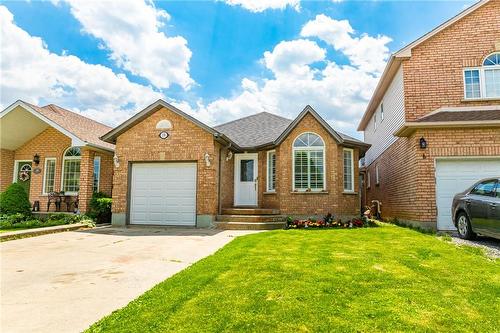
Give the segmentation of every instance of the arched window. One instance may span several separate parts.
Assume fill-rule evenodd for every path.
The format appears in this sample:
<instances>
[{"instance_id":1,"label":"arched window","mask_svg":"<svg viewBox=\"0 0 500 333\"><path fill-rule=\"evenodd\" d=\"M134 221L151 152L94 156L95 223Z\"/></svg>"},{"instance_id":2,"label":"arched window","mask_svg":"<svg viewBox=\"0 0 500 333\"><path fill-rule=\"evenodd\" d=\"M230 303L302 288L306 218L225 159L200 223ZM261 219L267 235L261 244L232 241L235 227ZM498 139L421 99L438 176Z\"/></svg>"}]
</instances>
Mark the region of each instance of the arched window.
<instances>
[{"instance_id":1,"label":"arched window","mask_svg":"<svg viewBox=\"0 0 500 333\"><path fill-rule=\"evenodd\" d=\"M293 185L293 189L299 191L321 191L325 189L325 147L324 142L321 137L314 133L303 133L296 138L293 143L293 164L294 168Z\"/></svg>"},{"instance_id":2,"label":"arched window","mask_svg":"<svg viewBox=\"0 0 500 333\"><path fill-rule=\"evenodd\" d=\"M80 178L81 151L80 147L70 147L64 152L63 159L62 182L62 190L67 194L77 194L79 190Z\"/></svg>"},{"instance_id":3,"label":"arched window","mask_svg":"<svg viewBox=\"0 0 500 333\"><path fill-rule=\"evenodd\" d=\"M500 98L500 51L486 56L481 67L471 68L466 68L464 72L465 99L492 98Z\"/></svg>"}]
</instances>

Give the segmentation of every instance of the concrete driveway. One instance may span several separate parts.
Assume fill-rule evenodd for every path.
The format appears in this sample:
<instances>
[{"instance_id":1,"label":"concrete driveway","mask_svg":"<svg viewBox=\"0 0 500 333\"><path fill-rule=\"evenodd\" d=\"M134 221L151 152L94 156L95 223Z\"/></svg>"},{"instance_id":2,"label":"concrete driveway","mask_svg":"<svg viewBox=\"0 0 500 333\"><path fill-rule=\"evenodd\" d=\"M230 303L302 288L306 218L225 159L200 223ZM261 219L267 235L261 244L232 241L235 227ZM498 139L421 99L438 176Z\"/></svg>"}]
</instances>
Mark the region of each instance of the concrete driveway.
<instances>
[{"instance_id":1,"label":"concrete driveway","mask_svg":"<svg viewBox=\"0 0 500 333\"><path fill-rule=\"evenodd\" d=\"M158 283L204 257L210 255L239 235L251 233L247 231L221 231L202 229L156 228L116 228L108 227L88 231L66 232L5 242L0 244L1 260L1 332L80 332L104 316L125 305Z\"/></svg>"}]
</instances>

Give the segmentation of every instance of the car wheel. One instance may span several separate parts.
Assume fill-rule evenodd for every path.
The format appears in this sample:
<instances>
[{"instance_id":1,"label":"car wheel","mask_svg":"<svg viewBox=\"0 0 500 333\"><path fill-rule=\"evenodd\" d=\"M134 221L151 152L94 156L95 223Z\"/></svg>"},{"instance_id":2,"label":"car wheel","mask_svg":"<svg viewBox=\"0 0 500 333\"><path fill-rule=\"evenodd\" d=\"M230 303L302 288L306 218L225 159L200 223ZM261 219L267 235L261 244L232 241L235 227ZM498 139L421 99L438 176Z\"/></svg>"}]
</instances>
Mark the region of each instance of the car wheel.
<instances>
[{"instance_id":1,"label":"car wheel","mask_svg":"<svg viewBox=\"0 0 500 333\"><path fill-rule=\"evenodd\" d=\"M469 219L465 213L463 212L462 212L457 215L457 228L460 238L465 239L473 239L476 235L473 233Z\"/></svg>"}]
</instances>

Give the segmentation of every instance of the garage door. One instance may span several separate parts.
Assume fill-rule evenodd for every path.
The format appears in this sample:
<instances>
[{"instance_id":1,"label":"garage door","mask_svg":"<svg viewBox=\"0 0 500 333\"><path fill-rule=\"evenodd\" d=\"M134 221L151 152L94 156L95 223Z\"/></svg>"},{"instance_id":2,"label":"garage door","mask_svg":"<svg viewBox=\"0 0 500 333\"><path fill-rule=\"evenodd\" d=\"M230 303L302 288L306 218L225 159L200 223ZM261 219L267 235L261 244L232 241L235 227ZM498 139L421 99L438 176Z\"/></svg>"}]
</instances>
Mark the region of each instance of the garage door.
<instances>
[{"instance_id":1,"label":"garage door","mask_svg":"<svg viewBox=\"0 0 500 333\"><path fill-rule=\"evenodd\" d=\"M440 230L455 230L451 215L451 208L453 197L458 193L462 192L482 178L495 177L500 176L500 158L498 159L470 159L458 160L452 159L436 161L436 195L438 215L437 218L437 228Z\"/></svg>"},{"instance_id":2,"label":"garage door","mask_svg":"<svg viewBox=\"0 0 500 333\"><path fill-rule=\"evenodd\" d=\"M196 163L132 163L130 206L130 224L164 225L195 226L196 222Z\"/></svg>"}]
</instances>

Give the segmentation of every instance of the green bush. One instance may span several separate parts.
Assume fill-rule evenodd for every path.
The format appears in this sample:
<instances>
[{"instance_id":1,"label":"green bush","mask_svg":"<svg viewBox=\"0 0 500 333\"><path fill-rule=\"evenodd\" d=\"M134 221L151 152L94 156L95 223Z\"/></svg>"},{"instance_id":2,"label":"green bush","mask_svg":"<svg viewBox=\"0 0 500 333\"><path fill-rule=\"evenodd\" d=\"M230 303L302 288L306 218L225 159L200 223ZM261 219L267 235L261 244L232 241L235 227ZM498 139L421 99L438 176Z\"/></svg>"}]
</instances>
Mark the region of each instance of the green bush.
<instances>
[{"instance_id":1,"label":"green bush","mask_svg":"<svg viewBox=\"0 0 500 333\"><path fill-rule=\"evenodd\" d=\"M112 200L109 196L102 192L97 192L93 194L93 195L89 205L90 207L89 216L94 219L98 223L111 223L111 212Z\"/></svg>"},{"instance_id":2,"label":"green bush","mask_svg":"<svg viewBox=\"0 0 500 333\"><path fill-rule=\"evenodd\" d=\"M14 213L30 214L31 210L31 205L27 194L24 188L19 184L13 182L6 190L6 191L0 194L0 213L7 214L16 214Z\"/></svg>"}]
</instances>

